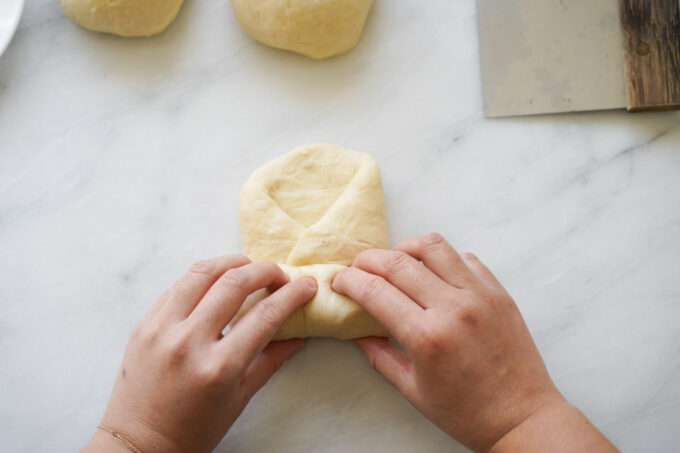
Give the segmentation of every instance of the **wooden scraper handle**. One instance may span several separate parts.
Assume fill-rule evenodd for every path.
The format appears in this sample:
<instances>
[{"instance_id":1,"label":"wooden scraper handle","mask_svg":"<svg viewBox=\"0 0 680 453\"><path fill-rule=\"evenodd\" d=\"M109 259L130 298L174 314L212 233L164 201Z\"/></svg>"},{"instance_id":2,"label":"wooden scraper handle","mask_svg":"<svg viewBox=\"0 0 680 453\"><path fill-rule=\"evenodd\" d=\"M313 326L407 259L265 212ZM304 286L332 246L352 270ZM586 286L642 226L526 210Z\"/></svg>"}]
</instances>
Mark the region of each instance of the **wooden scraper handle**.
<instances>
[{"instance_id":1,"label":"wooden scraper handle","mask_svg":"<svg viewBox=\"0 0 680 453\"><path fill-rule=\"evenodd\" d=\"M680 108L680 0L619 0L620 18L623 33L624 73L628 111L667 110Z\"/></svg>"}]
</instances>

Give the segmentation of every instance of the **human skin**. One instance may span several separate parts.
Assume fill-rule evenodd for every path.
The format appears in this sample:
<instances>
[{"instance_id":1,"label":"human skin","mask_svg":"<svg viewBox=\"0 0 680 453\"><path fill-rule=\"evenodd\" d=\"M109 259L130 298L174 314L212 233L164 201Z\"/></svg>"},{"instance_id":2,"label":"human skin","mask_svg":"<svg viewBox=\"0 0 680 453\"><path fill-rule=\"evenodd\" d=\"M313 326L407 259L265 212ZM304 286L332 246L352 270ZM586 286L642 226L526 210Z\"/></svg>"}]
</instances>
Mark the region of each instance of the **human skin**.
<instances>
[{"instance_id":1,"label":"human skin","mask_svg":"<svg viewBox=\"0 0 680 453\"><path fill-rule=\"evenodd\" d=\"M268 262L250 263L245 256L233 254L194 264L187 274L161 296L133 331L126 350L109 403L100 424L118 431L143 452L210 452L215 448L252 397L282 365L285 359L304 345L304 341L299 339L270 343L273 336L293 311L311 299L316 291L316 283L312 278L290 282L278 266ZM250 293L266 287L275 292L256 306L225 336L222 332ZM107 432L97 430L83 452L130 452L124 444Z\"/></svg>"},{"instance_id":2,"label":"human skin","mask_svg":"<svg viewBox=\"0 0 680 453\"><path fill-rule=\"evenodd\" d=\"M385 338L364 338L356 341L372 366L394 386L424 415L448 434L476 452L617 452L616 448L596 429L578 409L568 403L554 385L517 307L510 295L482 262L470 252L459 255L441 235L433 233L403 241L392 250L370 250L359 254L350 267L340 272L334 279L332 286L335 291L351 297L387 328L403 348L398 348Z\"/></svg>"},{"instance_id":3,"label":"human skin","mask_svg":"<svg viewBox=\"0 0 680 453\"><path fill-rule=\"evenodd\" d=\"M382 337L355 340L372 365L422 413L451 436L478 452L616 452L615 447L573 406L568 403L554 385L514 301L487 268L473 254L459 254L437 233L405 240L392 250L368 250L357 257L352 266L336 275L332 289L352 297L388 329L403 347L403 351ZM133 331L102 424L121 433L143 452L212 452L256 391L261 388L290 355L303 346L303 340L270 341L293 311L311 299L317 290L314 280L304 279L291 283L274 263L252 263L242 255L232 255L196 263L186 275L161 296ZM248 295L264 286L275 292L253 309L226 335L221 334ZM127 452L131 451L111 434L97 430L83 452Z\"/></svg>"}]
</instances>

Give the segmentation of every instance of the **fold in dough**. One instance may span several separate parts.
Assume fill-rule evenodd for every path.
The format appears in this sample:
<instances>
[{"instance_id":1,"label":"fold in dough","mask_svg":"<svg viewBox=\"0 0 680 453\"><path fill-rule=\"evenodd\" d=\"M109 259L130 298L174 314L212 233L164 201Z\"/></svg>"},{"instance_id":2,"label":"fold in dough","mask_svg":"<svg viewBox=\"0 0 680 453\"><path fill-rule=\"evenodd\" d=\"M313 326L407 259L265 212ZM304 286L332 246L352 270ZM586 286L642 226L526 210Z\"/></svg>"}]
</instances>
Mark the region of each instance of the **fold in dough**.
<instances>
[{"instance_id":1,"label":"fold in dough","mask_svg":"<svg viewBox=\"0 0 680 453\"><path fill-rule=\"evenodd\" d=\"M378 164L369 155L326 144L314 144L300 147L262 166L253 173L242 189L239 206L239 216L242 239L246 255L255 261L271 261L282 264L282 269L293 279L309 276L316 278L319 288L316 297L292 316L276 336L276 340L299 337L324 336L346 339L368 336L387 336L386 330L353 301L332 291L329 284L337 272L352 261L361 251L371 248L387 248L389 244L382 185ZM266 292L259 292L249 298L231 324L236 322L258 301L265 297Z\"/></svg>"},{"instance_id":2,"label":"fold in dough","mask_svg":"<svg viewBox=\"0 0 680 453\"><path fill-rule=\"evenodd\" d=\"M332 277L346 266L334 264L316 264L307 266L297 267L285 265L279 265L292 281L307 277L312 277L317 281L318 287L317 293L314 299L298 310L291 316L277 334L273 340L309 337L331 337L343 340L368 336L389 336L388 332L355 302L347 297L334 292L331 288ZM233 324L237 323L254 305L269 295L269 291L263 289L250 296L234 319Z\"/></svg>"}]
</instances>

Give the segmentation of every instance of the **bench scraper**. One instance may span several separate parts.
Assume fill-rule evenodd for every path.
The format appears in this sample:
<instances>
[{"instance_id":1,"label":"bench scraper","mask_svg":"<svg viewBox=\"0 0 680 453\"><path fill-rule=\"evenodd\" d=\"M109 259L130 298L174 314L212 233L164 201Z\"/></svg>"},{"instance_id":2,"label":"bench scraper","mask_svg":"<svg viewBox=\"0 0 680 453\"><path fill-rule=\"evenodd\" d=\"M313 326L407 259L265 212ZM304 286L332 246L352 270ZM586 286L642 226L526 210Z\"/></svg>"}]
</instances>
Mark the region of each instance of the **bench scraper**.
<instances>
[{"instance_id":1,"label":"bench scraper","mask_svg":"<svg viewBox=\"0 0 680 453\"><path fill-rule=\"evenodd\" d=\"M680 0L477 0L483 92L485 116L492 117L624 108L629 111L666 110L680 107Z\"/></svg>"}]
</instances>

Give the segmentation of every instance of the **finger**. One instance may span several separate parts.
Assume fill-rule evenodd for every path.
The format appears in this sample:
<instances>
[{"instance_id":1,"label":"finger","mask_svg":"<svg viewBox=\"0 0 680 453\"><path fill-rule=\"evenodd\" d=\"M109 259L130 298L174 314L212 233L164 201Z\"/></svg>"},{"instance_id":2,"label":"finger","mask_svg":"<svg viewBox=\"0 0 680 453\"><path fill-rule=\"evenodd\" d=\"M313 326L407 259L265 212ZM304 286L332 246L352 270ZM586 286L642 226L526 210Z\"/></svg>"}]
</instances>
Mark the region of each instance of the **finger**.
<instances>
[{"instance_id":1,"label":"finger","mask_svg":"<svg viewBox=\"0 0 680 453\"><path fill-rule=\"evenodd\" d=\"M237 268L251 262L245 255L227 255L195 263L183 277L173 285L170 291L169 298L159 312L160 316L173 321L179 321L185 319L194 309L218 278L230 269Z\"/></svg>"},{"instance_id":2,"label":"finger","mask_svg":"<svg viewBox=\"0 0 680 453\"><path fill-rule=\"evenodd\" d=\"M426 266L444 281L458 288L463 288L470 285L473 280L472 274L454 248L438 233L432 233L425 235L407 239L399 243L394 249L402 251L423 262Z\"/></svg>"},{"instance_id":3,"label":"finger","mask_svg":"<svg viewBox=\"0 0 680 453\"><path fill-rule=\"evenodd\" d=\"M222 355L235 363L235 368L241 371L245 371L247 367L262 350L268 345L287 319L300 307L311 300L315 295L317 288L316 280L310 278L304 278L285 285L271 295L256 304L230 331L221 341Z\"/></svg>"},{"instance_id":4,"label":"finger","mask_svg":"<svg viewBox=\"0 0 680 453\"><path fill-rule=\"evenodd\" d=\"M445 298L441 297L454 289L425 266L405 252L373 249L360 253L353 262L353 266L372 274L381 276L425 309L442 303Z\"/></svg>"},{"instance_id":5,"label":"finger","mask_svg":"<svg viewBox=\"0 0 680 453\"><path fill-rule=\"evenodd\" d=\"M139 323L140 325L148 323L156 314L158 314L164 305L169 299L172 291L172 287L163 292L162 294L145 314L142 318Z\"/></svg>"},{"instance_id":6,"label":"finger","mask_svg":"<svg viewBox=\"0 0 680 453\"><path fill-rule=\"evenodd\" d=\"M253 361L249 366L241 382L241 395L245 405L259 389L265 385L276 371L278 371L285 361L292 355L304 347L305 343L304 339L294 339L290 340L273 342L266 346L263 350Z\"/></svg>"},{"instance_id":7,"label":"finger","mask_svg":"<svg viewBox=\"0 0 680 453\"><path fill-rule=\"evenodd\" d=\"M478 280L488 286L497 288L505 291L505 289L483 262L475 255L469 252L465 252L460 255L462 259Z\"/></svg>"},{"instance_id":8,"label":"finger","mask_svg":"<svg viewBox=\"0 0 680 453\"><path fill-rule=\"evenodd\" d=\"M131 334L131 338L136 337L140 334L145 325L148 325L161 309L167 301L171 292L171 288L165 291L156 301L149 310L145 313L141 319L135 326Z\"/></svg>"},{"instance_id":9,"label":"finger","mask_svg":"<svg viewBox=\"0 0 680 453\"><path fill-rule=\"evenodd\" d=\"M189 322L200 325L201 330L211 337L219 338L224 329L238 311L247 297L257 290L268 287L277 289L288 282L288 278L276 264L269 262L256 262L237 268L230 269L219 278L208 291L189 317Z\"/></svg>"},{"instance_id":10,"label":"finger","mask_svg":"<svg viewBox=\"0 0 680 453\"><path fill-rule=\"evenodd\" d=\"M396 348L385 338L371 337L368 337L355 340L355 342L365 355L372 367L378 371L387 381L395 387L408 398L413 387L411 371L411 363L408 357L401 351Z\"/></svg>"},{"instance_id":11,"label":"finger","mask_svg":"<svg viewBox=\"0 0 680 453\"><path fill-rule=\"evenodd\" d=\"M366 272L353 266L339 272L332 281L332 289L336 292L347 295L361 306L403 344L407 343L410 337L411 325L416 324L421 321L424 312L421 307L398 289L381 277Z\"/></svg>"}]
</instances>

